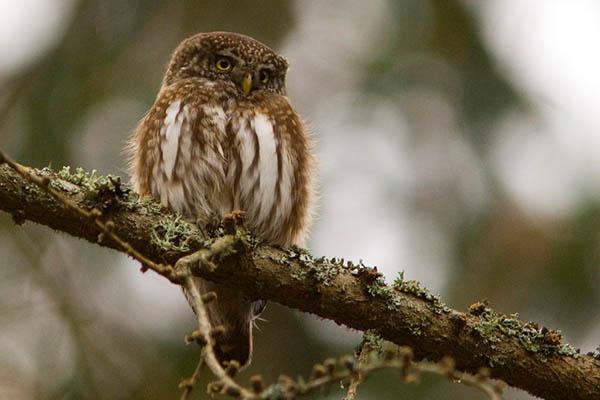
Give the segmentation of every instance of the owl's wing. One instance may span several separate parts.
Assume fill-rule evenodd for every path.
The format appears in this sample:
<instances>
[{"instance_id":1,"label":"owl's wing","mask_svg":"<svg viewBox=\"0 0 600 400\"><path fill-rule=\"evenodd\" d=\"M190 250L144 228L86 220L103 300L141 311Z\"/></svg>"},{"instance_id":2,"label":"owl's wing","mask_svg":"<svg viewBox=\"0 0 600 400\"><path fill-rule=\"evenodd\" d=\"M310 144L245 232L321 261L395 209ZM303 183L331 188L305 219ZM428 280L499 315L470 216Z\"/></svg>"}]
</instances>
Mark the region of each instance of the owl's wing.
<instances>
[{"instance_id":1,"label":"owl's wing","mask_svg":"<svg viewBox=\"0 0 600 400\"><path fill-rule=\"evenodd\" d=\"M227 147L231 152L228 157L230 161L227 179L234 193L235 207L246 211L246 220L250 227L267 242L282 245L301 245L310 223L314 193L314 160L312 154L312 143L308 130L285 96L269 92L259 92L237 102L236 108L231 114L228 131L231 142Z\"/></svg>"},{"instance_id":2,"label":"owl's wing","mask_svg":"<svg viewBox=\"0 0 600 400\"><path fill-rule=\"evenodd\" d=\"M185 81L163 88L151 109L140 123L130 142L132 182L139 195L150 195L161 200L162 204L205 223L215 214L219 214L224 205L225 158L221 143L225 133L226 116L222 106L223 102L218 91L212 83L198 79Z\"/></svg>"}]
</instances>

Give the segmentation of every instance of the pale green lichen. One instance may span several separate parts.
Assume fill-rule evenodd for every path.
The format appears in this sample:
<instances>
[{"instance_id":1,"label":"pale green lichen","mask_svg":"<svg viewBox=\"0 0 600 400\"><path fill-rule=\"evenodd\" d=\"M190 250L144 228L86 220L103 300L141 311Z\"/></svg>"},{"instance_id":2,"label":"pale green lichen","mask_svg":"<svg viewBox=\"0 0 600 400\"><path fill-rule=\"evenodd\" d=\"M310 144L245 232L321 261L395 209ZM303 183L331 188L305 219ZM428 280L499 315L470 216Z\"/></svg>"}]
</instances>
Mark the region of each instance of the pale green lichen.
<instances>
[{"instance_id":1,"label":"pale green lichen","mask_svg":"<svg viewBox=\"0 0 600 400\"><path fill-rule=\"evenodd\" d=\"M346 262L344 259L323 257L315 258L304 249L294 246L282 249L283 253L269 256L270 260L281 265L290 265L295 262L305 268L292 273L293 278L299 280L305 279L309 276L314 277L319 283L330 286L335 278L342 273L347 272L357 276L369 268L365 267L362 260L357 264L350 261Z\"/></svg>"},{"instance_id":2,"label":"pale green lichen","mask_svg":"<svg viewBox=\"0 0 600 400\"><path fill-rule=\"evenodd\" d=\"M165 208L155 199L149 196L145 196L140 198L130 185L124 184L119 176L111 175L100 175L96 170L88 171L78 167L74 171L68 166L62 168L55 174L60 180L51 180L52 186L59 190L73 194L82 193L86 204L91 207L99 207L103 208L112 207L119 207L131 211L147 215L155 215L164 212ZM50 168L45 168L37 172L41 175L53 176L54 174Z\"/></svg>"},{"instance_id":3,"label":"pale green lichen","mask_svg":"<svg viewBox=\"0 0 600 400\"><path fill-rule=\"evenodd\" d=\"M538 359L542 361L546 361L548 357L554 354L563 356L578 357L579 355L578 351L570 345L561 342L562 337L559 331L540 328L537 324L530 322L523 322L518 319L518 314L514 314L507 316L496 312L487 306L486 302L479 302L471 306L470 313L479 317L479 320L475 328L479 335L488 343L497 343L501 341L504 336L516 338L523 347L529 352L535 354ZM490 360L490 362L497 364L498 360Z\"/></svg>"},{"instance_id":4,"label":"pale green lichen","mask_svg":"<svg viewBox=\"0 0 600 400\"><path fill-rule=\"evenodd\" d=\"M296 280L300 281L306 279L308 272L308 271L303 269L301 270L295 271L291 273L291 277Z\"/></svg>"},{"instance_id":5,"label":"pale green lichen","mask_svg":"<svg viewBox=\"0 0 600 400\"><path fill-rule=\"evenodd\" d=\"M382 337L374 330L368 330L364 332L361 343L359 345L356 349L356 353L360 353L363 348L367 348L369 351L373 351L380 355L384 353L384 341Z\"/></svg>"},{"instance_id":6,"label":"pale green lichen","mask_svg":"<svg viewBox=\"0 0 600 400\"><path fill-rule=\"evenodd\" d=\"M309 275L313 276L318 282L326 286L331 285L333 281L343 270L343 264L334 258L330 259L323 257L319 258L315 258L305 250L295 246L284 249L284 254L280 256L270 258L274 261L281 265L288 265L292 262L297 262L306 269L292 273L292 278L299 280L303 280Z\"/></svg>"},{"instance_id":7,"label":"pale green lichen","mask_svg":"<svg viewBox=\"0 0 600 400\"><path fill-rule=\"evenodd\" d=\"M193 222L186 221L181 215L172 215L155 199L149 196L139 197L134 191L130 185L124 184L119 176L109 175L101 175L95 170L87 171L82 168L72 169L68 166L62 168L56 173L48 167L35 171L36 175L50 177L50 185L54 188L70 195L79 194L87 207L100 209L102 211L126 210L154 217L160 217L160 221L152 227L151 236L152 244L165 251L186 252L191 250L191 246L195 247L199 244L206 246L209 244ZM256 246L256 241L245 229L237 229L236 235L243 235L243 240L250 246ZM212 237L218 237L225 234L222 225L218 225L215 229L221 229L217 232L210 232ZM37 194L38 187L32 184L24 187L26 195L30 191Z\"/></svg>"},{"instance_id":8,"label":"pale green lichen","mask_svg":"<svg viewBox=\"0 0 600 400\"><path fill-rule=\"evenodd\" d=\"M409 294L426 301L429 308L434 312L438 314L447 313L451 312L450 308L443 303L438 295L434 295L421 285L420 282L413 280L405 280L404 271L397 274L398 275L393 284L393 288L398 291L404 293Z\"/></svg>"},{"instance_id":9,"label":"pale green lichen","mask_svg":"<svg viewBox=\"0 0 600 400\"><path fill-rule=\"evenodd\" d=\"M152 243L158 247L166 251L170 251L185 252L190 250L189 245L190 236L197 232L197 230L191 223L187 221L180 215L173 216L167 216L161 219L157 224L152 227L151 236Z\"/></svg>"},{"instance_id":10,"label":"pale green lichen","mask_svg":"<svg viewBox=\"0 0 600 400\"><path fill-rule=\"evenodd\" d=\"M418 337L423 335L423 327L417 323L411 322L408 324L408 328L411 334Z\"/></svg>"},{"instance_id":11,"label":"pale green lichen","mask_svg":"<svg viewBox=\"0 0 600 400\"><path fill-rule=\"evenodd\" d=\"M591 353L590 355L595 358L595 359L600 360L600 345L598 346L597 346L594 352L589 352Z\"/></svg>"},{"instance_id":12,"label":"pale green lichen","mask_svg":"<svg viewBox=\"0 0 600 400\"><path fill-rule=\"evenodd\" d=\"M85 202L90 206L110 206L117 202L117 199L127 199L132 192L130 188L122 183L120 176L110 175L99 175L95 169L89 172L79 167L73 172L69 166L61 168L56 174L60 179L78 186L83 194ZM75 188L65 188L64 186L59 189L73 191ZM54 181L52 185L60 185L60 181Z\"/></svg>"},{"instance_id":13,"label":"pale green lichen","mask_svg":"<svg viewBox=\"0 0 600 400\"><path fill-rule=\"evenodd\" d=\"M503 366L507 363L505 357L499 355L495 355L488 358L488 364L490 368L499 367Z\"/></svg>"},{"instance_id":14,"label":"pale green lichen","mask_svg":"<svg viewBox=\"0 0 600 400\"><path fill-rule=\"evenodd\" d=\"M151 197L145 196L140 198L136 193L126 199L124 203L125 207L130 210L149 215L153 214L157 214L165 211L165 208L155 199Z\"/></svg>"},{"instance_id":15,"label":"pale green lichen","mask_svg":"<svg viewBox=\"0 0 600 400\"><path fill-rule=\"evenodd\" d=\"M268 387L261 395L265 400L282 400L286 398L285 394L287 393L287 389L286 391L281 385L277 384Z\"/></svg>"},{"instance_id":16,"label":"pale green lichen","mask_svg":"<svg viewBox=\"0 0 600 400\"><path fill-rule=\"evenodd\" d=\"M568 343L563 343L565 344L561 344L557 350L557 354L565 356L568 356L576 358L580 356L580 354L578 350L570 344Z\"/></svg>"},{"instance_id":17,"label":"pale green lichen","mask_svg":"<svg viewBox=\"0 0 600 400\"><path fill-rule=\"evenodd\" d=\"M374 268L367 268L361 259L358 264L342 259L333 258L329 259L324 257L316 258L312 257L306 250L295 247L284 249L284 254L279 254L275 256L270 256L271 260L281 265L289 265L294 261L306 268L292 273L292 277L297 280L305 280L309 275L328 287L340 273L349 272L366 282L365 287L369 296L382 298L386 303L387 308L392 311L397 311L401 305L402 299L398 292L409 294L426 301L428 307L433 311L438 314L451 312L449 308L437 296L432 294L424 288L416 281L405 281L402 273L400 273L393 286L387 285L382 275ZM414 329L415 334L420 333L420 326Z\"/></svg>"},{"instance_id":18,"label":"pale green lichen","mask_svg":"<svg viewBox=\"0 0 600 400\"><path fill-rule=\"evenodd\" d=\"M400 298L395 291L394 288L386 284L383 276L379 275L372 283L366 285L367 293L374 297L379 297L385 300L387 308L392 311L397 311L401 305L401 301Z\"/></svg>"}]
</instances>

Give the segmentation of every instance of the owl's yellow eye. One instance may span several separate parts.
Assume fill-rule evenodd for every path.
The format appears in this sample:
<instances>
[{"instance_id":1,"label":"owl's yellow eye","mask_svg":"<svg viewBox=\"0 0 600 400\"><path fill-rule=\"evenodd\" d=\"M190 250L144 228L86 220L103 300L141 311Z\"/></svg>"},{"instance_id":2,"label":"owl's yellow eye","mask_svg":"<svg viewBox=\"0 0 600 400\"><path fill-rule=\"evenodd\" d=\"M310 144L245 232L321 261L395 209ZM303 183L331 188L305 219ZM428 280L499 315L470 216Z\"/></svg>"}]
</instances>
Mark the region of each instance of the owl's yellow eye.
<instances>
[{"instance_id":1,"label":"owl's yellow eye","mask_svg":"<svg viewBox=\"0 0 600 400\"><path fill-rule=\"evenodd\" d=\"M269 71L265 70L261 70L259 73L259 79L262 84L266 84L269 81L270 77Z\"/></svg>"},{"instance_id":2,"label":"owl's yellow eye","mask_svg":"<svg viewBox=\"0 0 600 400\"><path fill-rule=\"evenodd\" d=\"M218 70L221 71L226 72L232 69L233 65L231 61L228 59L226 58L222 58L218 60L215 65Z\"/></svg>"}]
</instances>

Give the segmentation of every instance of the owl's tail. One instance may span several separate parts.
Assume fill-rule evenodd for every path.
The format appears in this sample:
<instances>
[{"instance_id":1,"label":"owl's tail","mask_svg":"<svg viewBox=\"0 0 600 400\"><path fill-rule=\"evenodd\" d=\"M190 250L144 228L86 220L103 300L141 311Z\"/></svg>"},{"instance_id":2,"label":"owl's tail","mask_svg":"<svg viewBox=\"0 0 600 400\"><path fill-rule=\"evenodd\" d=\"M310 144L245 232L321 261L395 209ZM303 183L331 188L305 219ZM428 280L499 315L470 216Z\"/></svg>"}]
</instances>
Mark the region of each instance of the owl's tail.
<instances>
[{"instance_id":1,"label":"owl's tail","mask_svg":"<svg viewBox=\"0 0 600 400\"><path fill-rule=\"evenodd\" d=\"M250 363L252 354L252 330L253 320L256 313L254 304L243 298L240 292L201 279L196 277L201 294L213 291L217 294L217 299L205 304L209 319L213 328L220 326L224 328L224 333L215 338L215 355L223 367L227 361L236 360L242 368Z\"/></svg>"},{"instance_id":2,"label":"owl's tail","mask_svg":"<svg viewBox=\"0 0 600 400\"><path fill-rule=\"evenodd\" d=\"M224 366L231 360L236 360L242 368L250 363L252 354L252 327L250 322L245 326L232 326L226 327L226 332L224 336L218 338L215 344L215 354L220 364Z\"/></svg>"}]
</instances>

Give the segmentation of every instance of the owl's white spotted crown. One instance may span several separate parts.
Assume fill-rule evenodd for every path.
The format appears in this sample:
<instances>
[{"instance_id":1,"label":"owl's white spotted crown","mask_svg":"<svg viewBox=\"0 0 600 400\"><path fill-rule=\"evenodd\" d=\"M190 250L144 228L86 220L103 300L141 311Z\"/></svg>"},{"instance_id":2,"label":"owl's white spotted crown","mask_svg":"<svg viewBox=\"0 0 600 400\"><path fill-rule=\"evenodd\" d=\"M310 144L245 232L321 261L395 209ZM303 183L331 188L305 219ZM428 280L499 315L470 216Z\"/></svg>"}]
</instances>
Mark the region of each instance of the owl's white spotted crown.
<instances>
[{"instance_id":1,"label":"owl's white spotted crown","mask_svg":"<svg viewBox=\"0 0 600 400\"><path fill-rule=\"evenodd\" d=\"M249 62L259 63L260 62L268 62L273 64L278 67L287 69L287 62L284 58L277 54L270 48L264 44L248 36L236 33L224 32L213 32L209 33L202 33L187 39L194 41L200 38L201 43L208 48L216 52L228 51L238 57L243 58ZM182 44L185 45L185 40Z\"/></svg>"}]
</instances>

